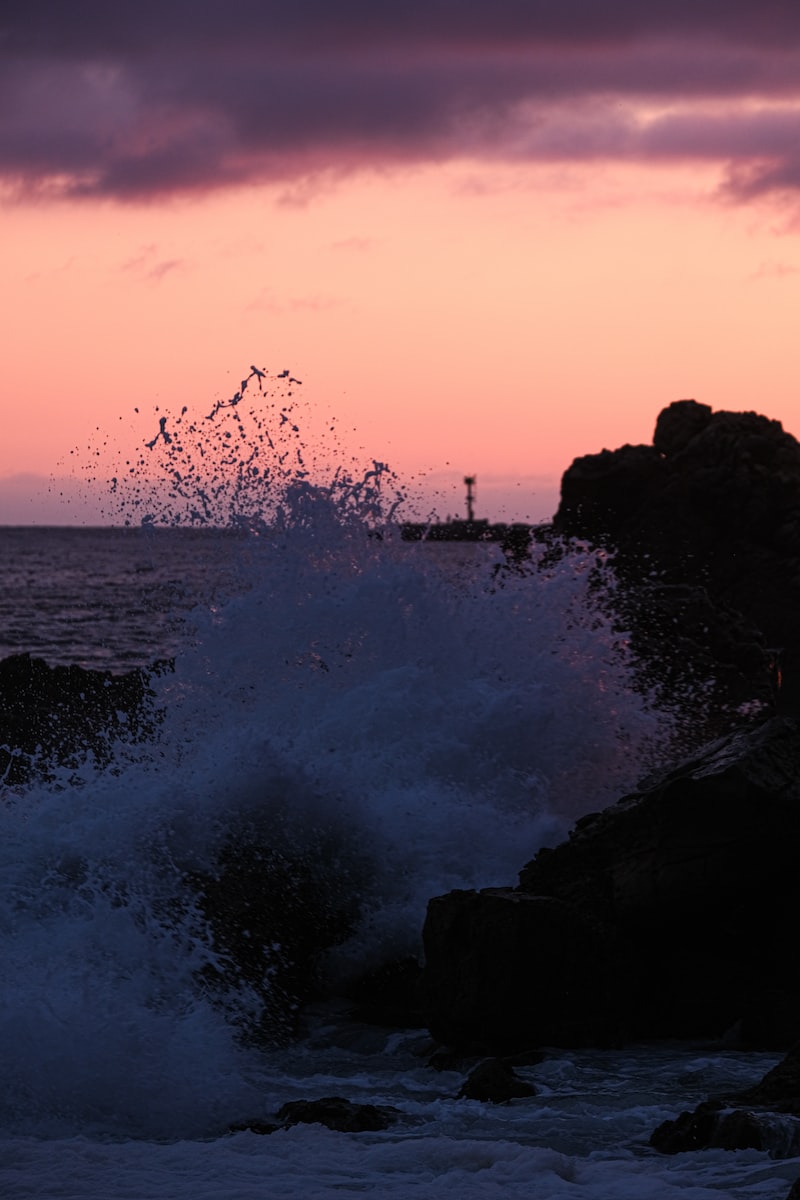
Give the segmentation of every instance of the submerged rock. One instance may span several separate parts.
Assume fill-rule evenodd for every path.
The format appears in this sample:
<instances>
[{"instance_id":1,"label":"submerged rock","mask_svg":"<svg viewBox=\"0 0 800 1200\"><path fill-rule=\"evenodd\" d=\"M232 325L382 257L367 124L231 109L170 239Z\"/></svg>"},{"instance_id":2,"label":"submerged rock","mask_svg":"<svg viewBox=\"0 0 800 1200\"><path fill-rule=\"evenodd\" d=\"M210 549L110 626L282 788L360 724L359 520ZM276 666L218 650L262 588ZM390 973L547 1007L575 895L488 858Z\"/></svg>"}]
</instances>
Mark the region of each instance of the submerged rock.
<instances>
[{"instance_id":1,"label":"submerged rock","mask_svg":"<svg viewBox=\"0 0 800 1200\"><path fill-rule=\"evenodd\" d=\"M341 1097L336 1096L312 1100L299 1100L285 1103L278 1112L276 1122L264 1121L260 1119L238 1122L229 1127L228 1132L233 1133L246 1131L262 1135L268 1135L298 1124L319 1124L337 1132L353 1133L385 1130L400 1116L399 1110L391 1106L380 1106L369 1104L359 1104Z\"/></svg>"},{"instance_id":2,"label":"submerged rock","mask_svg":"<svg viewBox=\"0 0 800 1200\"><path fill-rule=\"evenodd\" d=\"M704 752L602 812L579 820L566 843L542 851L522 870L518 888L453 892L430 901L424 932L426 960L424 986L429 1029L442 1042L503 1054L539 1045L607 1044L617 1039L721 1036L737 1023L743 1038L759 1024L747 1016L766 1012L780 993L778 1029L762 1021L759 1045L800 1038L800 963L785 949L793 943L800 888L795 862L800 838L800 721L778 717L754 730L744 730L713 743Z\"/></svg>"},{"instance_id":3,"label":"submerged rock","mask_svg":"<svg viewBox=\"0 0 800 1200\"><path fill-rule=\"evenodd\" d=\"M283 1105L276 1116L287 1126L303 1123L321 1124L334 1131L351 1133L384 1130L394 1122L399 1114L398 1110L389 1106L378 1106L370 1104L358 1104L340 1097L327 1097L315 1100L302 1100L289 1102Z\"/></svg>"},{"instance_id":4,"label":"submerged rock","mask_svg":"<svg viewBox=\"0 0 800 1200\"><path fill-rule=\"evenodd\" d=\"M670 1154L707 1148L735 1150L751 1148L766 1151L774 1158L795 1157L800 1151L800 1044L796 1044L776 1067L769 1071L759 1083L744 1091L702 1102L694 1111L681 1113L676 1119L663 1122L651 1135L650 1144L662 1153Z\"/></svg>"},{"instance_id":5,"label":"submerged rock","mask_svg":"<svg viewBox=\"0 0 800 1200\"><path fill-rule=\"evenodd\" d=\"M650 1145L661 1153L671 1154L708 1149L738 1150L749 1149L771 1152L773 1157L787 1157L796 1153L799 1130L776 1129L770 1118L745 1109L728 1107L721 1101L704 1101L692 1112L684 1112L676 1119L663 1122L651 1135ZM782 1154L775 1151L784 1143L787 1148Z\"/></svg>"},{"instance_id":6,"label":"submerged rock","mask_svg":"<svg viewBox=\"0 0 800 1200\"><path fill-rule=\"evenodd\" d=\"M536 1095L536 1088L522 1079L502 1059L495 1058L484 1061L472 1070L459 1092L459 1098L464 1098L493 1103L506 1103L513 1099Z\"/></svg>"}]
</instances>

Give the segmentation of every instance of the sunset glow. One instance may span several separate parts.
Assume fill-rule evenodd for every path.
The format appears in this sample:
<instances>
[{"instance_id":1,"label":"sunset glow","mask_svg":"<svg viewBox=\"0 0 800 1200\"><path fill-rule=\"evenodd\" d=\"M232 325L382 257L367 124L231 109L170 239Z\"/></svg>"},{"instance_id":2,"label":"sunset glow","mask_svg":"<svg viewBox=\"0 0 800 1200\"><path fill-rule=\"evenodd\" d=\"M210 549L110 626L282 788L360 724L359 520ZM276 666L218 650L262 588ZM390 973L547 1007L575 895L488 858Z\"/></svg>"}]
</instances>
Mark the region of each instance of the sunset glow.
<instances>
[{"instance_id":1,"label":"sunset glow","mask_svg":"<svg viewBox=\"0 0 800 1200\"><path fill-rule=\"evenodd\" d=\"M58 46L12 17L0 43L17 101L0 120L4 285L3 438L0 444L0 523L86 520L88 509L58 502L63 480L102 432L118 444L140 438L132 412L202 407L235 389L250 363L299 376L310 427L334 415L350 450L387 461L445 514L463 509L462 476L477 474L477 514L506 519L547 518L555 506L560 475L576 455L650 439L658 410L689 395L720 409L756 409L800 434L795 331L800 289L795 153L798 20L789 4L773 6L775 28L754 39L746 4L718 37L713 21L696 33L705 51L703 75L689 6L653 6L652 29L625 30L627 4L607 5L608 28L547 27L553 5L532 5L524 21L511 3L468 12L452 39L411 5L408 46L374 24L315 47L316 94L301 96L310 61L294 44L322 19L315 6L302 29L284 26L280 6L264 5L287 47L279 69L237 56L237 5L225 9L231 46L221 48L205 94L200 81L222 6L206 3L207 22L186 40L171 96L154 99L171 33L157 50L149 12L100 21ZM286 129L259 109L261 124L246 124L255 79L283 106ZM346 68L359 118L349 116L335 74ZM521 23L513 53L503 46L512 9ZM201 132L207 160L187 166ZM454 117L469 76L477 90Z\"/></svg>"}]
</instances>

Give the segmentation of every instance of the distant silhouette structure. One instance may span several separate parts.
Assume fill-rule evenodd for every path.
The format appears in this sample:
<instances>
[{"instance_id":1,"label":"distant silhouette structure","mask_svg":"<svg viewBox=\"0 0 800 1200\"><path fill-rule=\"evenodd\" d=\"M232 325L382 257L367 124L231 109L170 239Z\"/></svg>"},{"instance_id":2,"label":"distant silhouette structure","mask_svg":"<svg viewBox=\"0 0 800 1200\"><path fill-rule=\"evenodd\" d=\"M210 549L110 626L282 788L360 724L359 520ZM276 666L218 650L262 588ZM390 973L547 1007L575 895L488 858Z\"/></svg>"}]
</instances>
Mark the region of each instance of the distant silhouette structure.
<instances>
[{"instance_id":1,"label":"distant silhouette structure","mask_svg":"<svg viewBox=\"0 0 800 1200\"><path fill-rule=\"evenodd\" d=\"M466 500L467 508L467 521L471 524L474 520L474 507L473 509L474 494L473 490L476 484L476 476L464 476L464 482L467 488L467 496Z\"/></svg>"},{"instance_id":2,"label":"distant silhouette structure","mask_svg":"<svg viewBox=\"0 0 800 1200\"><path fill-rule=\"evenodd\" d=\"M405 522L401 528L402 538L409 541L448 542L499 542L505 553L518 563L527 555L532 536L530 525L522 523L489 523L487 518L476 519L474 514L475 488L477 479L476 475L466 475L463 479L467 489L466 501L467 519L430 520L426 522Z\"/></svg>"}]
</instances>

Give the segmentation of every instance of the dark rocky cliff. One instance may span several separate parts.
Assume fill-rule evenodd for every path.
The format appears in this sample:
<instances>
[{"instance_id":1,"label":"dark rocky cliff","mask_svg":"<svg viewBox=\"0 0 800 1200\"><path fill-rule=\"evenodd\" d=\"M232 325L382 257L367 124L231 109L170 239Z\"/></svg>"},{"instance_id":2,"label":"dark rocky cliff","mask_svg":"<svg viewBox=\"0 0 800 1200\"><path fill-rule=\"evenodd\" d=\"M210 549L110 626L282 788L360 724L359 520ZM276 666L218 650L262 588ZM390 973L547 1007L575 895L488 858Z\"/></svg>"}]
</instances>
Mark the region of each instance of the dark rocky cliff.
<instances>
[{"instance_id":1,"label":"dark rocky cliff","mask_svg":"<svg viewBox=\"0 0 800 1200\"><path fill-rule=\"evenodd\" d=\"M734 612L761 634L765 649L773 653L781 676L780 700L783 708L800 709L800 443L777 422L754 412L716 412L693 400L680 400L663 410L657 418L652 445L629 445L576 459L563 475L560 505L553 522L557 532L615 550L615 567L628 583L640 587L647 583L701 587L714 603Z\"/></svg>"}]
</instances>

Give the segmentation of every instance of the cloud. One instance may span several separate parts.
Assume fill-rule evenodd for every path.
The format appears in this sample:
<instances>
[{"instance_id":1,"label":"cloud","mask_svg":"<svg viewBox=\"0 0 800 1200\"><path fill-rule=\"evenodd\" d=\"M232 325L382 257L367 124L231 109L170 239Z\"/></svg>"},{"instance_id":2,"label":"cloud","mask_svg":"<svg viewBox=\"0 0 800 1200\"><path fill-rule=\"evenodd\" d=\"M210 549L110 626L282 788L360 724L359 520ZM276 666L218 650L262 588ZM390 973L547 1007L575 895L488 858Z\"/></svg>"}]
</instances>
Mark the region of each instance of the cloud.
<instances>
[{"instance_id":1,"label":"cloud","mask_svg":"<svg viewBox=\"0 0 800 1200\"><path fill-rule=\"evenodd\" d=\"M183 271L186 267L186 260L177 258L161 258L157 247L152 244L142 247L137 255L124 263L120 269L124 272L131 272L142 276L148 280L158 283L167 275L176 271Z\"/></svg>"},{"instance_id":2,"label":"cloud","mask_svg":"<svg viewBox=\"0 0 800 1200\"><path fill-rule=\"evenodd\" d=\"M747 278L751 281L772 280L783 279L788 277L795 276L800 272L800 268L791 264L772 260L768 260L761 263L756 271L750 274Z\"/></svg>"},{"instance_id":3,"label":"cloud","mask_svg":"<svg viewBox=\"0 0 800 1200\"><path fill-rule=\"evenodd\" d=\"M285 297L278 297L272 288L264 288L246 306L246 311L264 311L277 314L294 312L317 313L323 313L342 306L346 301L334 296L320 295Z\"/></svg>"},{"instance_id":4,"label":"cloud","mask_svg":"<svg viewBox=\"0 0 800 1200\"><path fill-rule=\"evenodd\" d=\"M104 0L38 0L37 4L6 0L0 20L0 179L7 194L143 200L265 181L302 189L302 181L366 168L441 161L459 157L536 161L633 160L643 162L702 160L720 165L725 195L741 201L800 187L800 154L796 147L800 107L800 7L795 0L648 0L492 0L406 0L399 6L367 0L163 0L111 6Z\"/></svg>"},{"instance_id":5,"label":"cloud","mask_svg":"<svg viewBox=\"0 0 800 1200\"><path fill-rule=\"evenodd\" d=\"M483 0L404 0L403 5L377 5L371 0L297 0L290 5L283 0L139 0L136 6L107 4L107 0L74 0L66 7L61 0L5 0L2 27L5 41L18 53L45 47L53 54L71 55L88 49L97 54L145 53L158 41L173 52L183 46L211 49L244 43L247 37L255 47L268 40L276 50L304 46L342 47L383 45L388 42L433 45L493 45L532 41L573 44L577 41L605 42L649 34L671 35L678 31L688 37L708 33L716 38L781 45L800 36L800 13L792 0L695 0L607 0L602 4L586 0L494 0L490 6Z\"/></svg>"}]
</instances>

